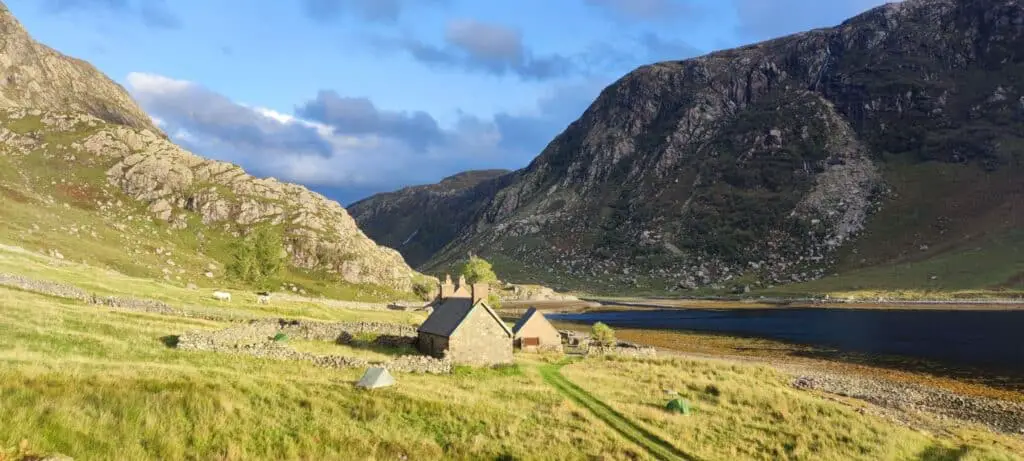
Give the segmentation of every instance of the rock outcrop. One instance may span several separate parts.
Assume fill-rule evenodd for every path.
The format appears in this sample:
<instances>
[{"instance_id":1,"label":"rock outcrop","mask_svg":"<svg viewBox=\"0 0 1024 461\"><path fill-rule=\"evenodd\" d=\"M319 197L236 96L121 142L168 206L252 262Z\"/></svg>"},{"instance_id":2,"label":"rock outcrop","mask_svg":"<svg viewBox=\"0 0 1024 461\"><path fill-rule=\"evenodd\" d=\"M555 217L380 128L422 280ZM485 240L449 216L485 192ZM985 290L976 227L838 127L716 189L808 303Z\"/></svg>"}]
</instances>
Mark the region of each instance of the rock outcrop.
<instances>
[{"instance_id":1,"label":"rock outcrop","mask_svg":"<svg viewBox=\"0 0 1024 461\"><path fill-rule=\"evenodd\" d=\"M495 258L497 270L516 263L515 273L539 274L530 281L568 287L579 282L635 286L655 282L687 288L725 286L740 278L763 285L813 280L837 270L906 259L907 249L918 250L925 236L946 240L972 232L978 215L997 210L1016 209L993 226L1010 229L1024 220L1012 203L1024 193L1014 184L1024 160L1020 147L1024 125L1024 88L1016 78L1024 69L1024 6L1020 0L908 0L873 9L832 28L820 29L683 61L659 63L638 68L604 90L593 104L526 168L452 197L435 196L432 210L454 209L443 232L425 236L426 228L405 217L406 226L420 231L415 237L442 248L417 267L438 270L471 252ZM982 178L969 213L952 193L926 193L933 170L946 176ZM356 214L361 223L389 222L395 213L407 213L408 193L370 198L374 212ZM888 242L878 237L861 250L853 244L872 233L887 233ZM370 237L392 238L386 231L369 225ZM928 209L927 213L884 212L889 205L894 210ZM931 222L919 216L940 215Z\"/></svg>"},{"instance_id":2,"label":"rock outcrop","mask_svg":"<svg viewBox=\"0 0 1024 461\"><path fill-rule=\"evenodd\" d=\"M113 224L123 235L132 231L130 222L138 218L167 222L169 231L184 231L200 242L192 247L204 259L206 245L223 247L226 240L236 241L259 223L281 228L291 266L300 270L351 283L383 286L410 292L415 274L396 251L378 246L363 234L345 210L337 203L297 185L283 183L271 178L254 178L234 164L203 159L170 142L123 89L86 62L68 57L34 41L7 9L0 2L0 164L18 174L0 176L0 188L26 200L52 205L60 195L66 207L74 206L103 214L104 220L122 219ZM162 262L165 280L189 278L170 258ZM215 234L228 237L210 243L204 234ZM79 236L76 224L68 231ZM205 272L207 279L215 276L212 270Z\"/></svg>"},{"instance_id":3,"label":"rock outcrop","mask_svg":"<svg viewBox=\"0 0 1024 461\"><path fill-rule=\"evenodd\" d=\"M138 106L121 86L108 78L88 62L66 56L33 40L5 5L0 1L0 81L0 108L19 107L53 111L86 113L108 122L125 125L138 129L147 129L162 136L162 132L156 127L149 116Z\"/></svg>"}]
</instances>

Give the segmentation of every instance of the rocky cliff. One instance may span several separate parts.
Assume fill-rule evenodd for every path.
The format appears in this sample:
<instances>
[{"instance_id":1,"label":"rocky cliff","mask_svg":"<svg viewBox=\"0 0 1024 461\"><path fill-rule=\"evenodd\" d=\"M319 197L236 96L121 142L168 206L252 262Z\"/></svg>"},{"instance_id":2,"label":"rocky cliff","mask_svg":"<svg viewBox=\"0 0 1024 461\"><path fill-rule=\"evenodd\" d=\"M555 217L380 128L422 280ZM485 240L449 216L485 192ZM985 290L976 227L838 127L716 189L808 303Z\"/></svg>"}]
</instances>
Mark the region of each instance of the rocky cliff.
<instances>
[{"instance_id":1,"label":"rocky cliff","mask_svg":"<svg viewBox=\"0 0 1024 461\"><path fill-rule=\"evenodd\" d=\"M340 205L297 185L252 177L236 165L200 158L171 143L121 87L84 62L69 58L33 41L0 3L0 81L4 85L0 102L0 197L4 202L1 230L8 234L0 237L33 241L45 233L52 249L69 235L80 239L87 228L90 243L60 248L65 252L123 262L111 252L126 252L132 258L154 250L144 244L163 234L168 245L155 249L166 278L195 276L183 270L179 254L177 262L167 257L173 242L189 255L206 273L207 278L221 275L219 269L231 259L226 249L259 223L281 229L292 268L311 276L361 285L378 285L409 292L416 274L396 251L375 245ZM120 232L118 248L111 248L93 223L101 223ZM61 227L48 228L43 216L64 204Z\"/></svg>"},{"instance_id":2,"label":"rocky cliff","mask_svg":"<svg viewBox=\"0 0 1024 461\"><path fill-rule=\"evenodd\" d=\"M915 258L965 243L981 234L1022 228L1024 210L1014 205L1024 196L1019 179L1024 150L1024 8L1020 0L908 0L873 9L842 24L679 62L665 62L639 68L605 89L593 104L526 168L507 176L503 184L458 197L461 205L434 204L435 209L470 209L474 212L449 216L456 236L422 267L440 268L472 251L493 257L499 268L518 274L540 274L540 281L571 284L581 281L637 285L653 281L690 288L731 282L770 284L817 279L830 273Z\"/></svg>"},{"instance_id":3,"label":"rocky cliff","mask_svg":"<svg viewBox=\"0 0 1024 461\"><path fill-rule=\"evenodd\" d=\"M446 178L437 184L409 187L391 193L379 194L352 204L348 209L364 231L372 235L379 244L398 249L411 265L423 264L435 253L458 236L460 224L468 221L479 212L483 202L478 198L489 196L509 181L507 170L481 170L465 172Z\"/></svg>"},{"instance_id":4,"label":"rocky cliff","mask_svg":"<svg viewBox=\"0 0 1024 461\"><path fill-rule=\"evenodd\" d=\"M86 113L105 121L151 131L163 135L145 112L141 110L122 87L108 78L89 63L66 56L33 40L6 6L0 1L0 77L0 107L18 107L57 111Z\"/></svg>"}]
</instances>

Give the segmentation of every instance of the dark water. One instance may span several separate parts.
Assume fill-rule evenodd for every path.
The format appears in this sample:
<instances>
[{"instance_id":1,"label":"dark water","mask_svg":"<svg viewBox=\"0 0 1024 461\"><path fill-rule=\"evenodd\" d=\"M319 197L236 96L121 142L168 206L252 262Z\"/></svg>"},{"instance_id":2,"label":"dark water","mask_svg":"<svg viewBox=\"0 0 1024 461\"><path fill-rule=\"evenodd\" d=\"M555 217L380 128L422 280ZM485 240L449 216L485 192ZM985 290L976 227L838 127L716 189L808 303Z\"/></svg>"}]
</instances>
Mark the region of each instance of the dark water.
<instances>
[{"instance_id":1,"label":"dark water","mask_svg":"<svg viewBox=\"0 0 1024 461\"><path fill-rule=\"evenodd\" d=\"M953 365L962 365L1016 374L1024 374L1024 310L981 311L907 310L872 310L797 308L781 309L753 309L719 310L685 309L603 312L572 314L546 314L549 319L585 323L601 321L613 327L710 332L766 338L801 344L831 348L845 352L913 357Z\"/></svg>"}]
</instances>

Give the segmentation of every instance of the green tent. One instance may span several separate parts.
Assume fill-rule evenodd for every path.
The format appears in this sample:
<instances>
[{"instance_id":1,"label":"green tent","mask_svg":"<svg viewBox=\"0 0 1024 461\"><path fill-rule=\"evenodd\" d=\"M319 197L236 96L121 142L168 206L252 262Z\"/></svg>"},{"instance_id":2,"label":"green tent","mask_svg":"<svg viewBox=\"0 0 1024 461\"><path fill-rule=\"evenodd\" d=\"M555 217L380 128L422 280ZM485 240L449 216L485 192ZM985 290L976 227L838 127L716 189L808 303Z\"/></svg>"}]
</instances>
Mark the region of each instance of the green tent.
<instances>
[{"instance_id":1,"label":"green tent","mask_svg":"<svg viewBox=\"0 0 1024 461\"><path fill-rule=\"evenodd\" d=\"M681 399L671 399L666 406L666 410L673 412L684 414L684 415L689 414L690 410L689 406L687 402Z\"/></svg>"}]
</instances>

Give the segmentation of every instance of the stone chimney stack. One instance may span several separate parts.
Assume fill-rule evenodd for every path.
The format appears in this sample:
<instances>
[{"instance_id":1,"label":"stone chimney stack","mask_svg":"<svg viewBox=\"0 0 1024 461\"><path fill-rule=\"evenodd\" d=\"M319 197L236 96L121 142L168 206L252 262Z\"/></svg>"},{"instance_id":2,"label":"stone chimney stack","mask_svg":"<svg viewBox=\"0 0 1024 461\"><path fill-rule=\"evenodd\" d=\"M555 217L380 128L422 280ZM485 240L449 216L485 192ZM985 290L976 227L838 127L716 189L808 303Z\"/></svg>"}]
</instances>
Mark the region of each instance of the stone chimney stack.
<instances>
[{"instance_id":1,"label":"stone chimney stack","mask_svg":"<svg viewBox=\"0 0 1024 461\"><path fill-rule=\"evenodd\" d=\"M471 297L471 301L474 305L478 302L482 300L486 300L489 294L489 287L487 283L478 283L470 285Z\"/></svg>"},{"instance_id":2,"label":"stone chimney stack","mask_svg":"<svg viewBox=\"0 0 1024 461\"><path fill-rule=\"evenodd\" d=\"M440 284L439 295L440 299L443 301L450 297L455 292L455 288L452 282L450 275L446 273L445 280Z\"/></svg>"}]
</instances>

